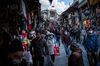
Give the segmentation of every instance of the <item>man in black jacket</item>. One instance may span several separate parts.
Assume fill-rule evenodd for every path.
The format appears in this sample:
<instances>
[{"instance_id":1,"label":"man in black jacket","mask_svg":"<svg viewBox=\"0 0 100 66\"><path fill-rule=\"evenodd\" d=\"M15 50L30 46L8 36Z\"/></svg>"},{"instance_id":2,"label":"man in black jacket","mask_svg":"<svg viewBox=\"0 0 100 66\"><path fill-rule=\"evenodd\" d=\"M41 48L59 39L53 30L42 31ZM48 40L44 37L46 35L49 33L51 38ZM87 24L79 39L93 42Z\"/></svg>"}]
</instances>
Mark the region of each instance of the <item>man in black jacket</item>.
<instances>
[{"instance_id":1,"label":"man in black jacket","mask_svg":"<svg viewBox=\"0 0 100 66\"><path fill-rule=\"evenodd\" d=\"M46 41L42 36L42 31L36 31L36 38L33 39L30 46L30 50L33 57L33 66L38 66L38 64L39 62L39 66L44 66L44 57L48 52L48 48L46 42Z\"/></svg>"}]
</instances>

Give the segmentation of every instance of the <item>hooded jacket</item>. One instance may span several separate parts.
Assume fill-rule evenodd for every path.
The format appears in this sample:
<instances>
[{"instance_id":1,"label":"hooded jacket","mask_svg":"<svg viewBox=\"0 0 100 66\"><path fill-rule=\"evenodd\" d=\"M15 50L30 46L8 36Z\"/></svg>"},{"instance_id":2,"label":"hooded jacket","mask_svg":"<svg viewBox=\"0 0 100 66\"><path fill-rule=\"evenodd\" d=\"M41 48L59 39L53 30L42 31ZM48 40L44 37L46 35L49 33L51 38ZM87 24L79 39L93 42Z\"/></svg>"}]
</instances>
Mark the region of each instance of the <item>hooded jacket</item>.
<instances>
[{"instance_id":1,"label":"hooded jacket","mask_svg":"<svg viewBox=\"0 0 100 66\"><path fill-rule=\"evenodd\" d=\"M87 35L86 44L86 49L91 52L96 52L98 50L99 46L98 38L98 34L94 33L89 34Z\"/></svg>"}]
</instances>

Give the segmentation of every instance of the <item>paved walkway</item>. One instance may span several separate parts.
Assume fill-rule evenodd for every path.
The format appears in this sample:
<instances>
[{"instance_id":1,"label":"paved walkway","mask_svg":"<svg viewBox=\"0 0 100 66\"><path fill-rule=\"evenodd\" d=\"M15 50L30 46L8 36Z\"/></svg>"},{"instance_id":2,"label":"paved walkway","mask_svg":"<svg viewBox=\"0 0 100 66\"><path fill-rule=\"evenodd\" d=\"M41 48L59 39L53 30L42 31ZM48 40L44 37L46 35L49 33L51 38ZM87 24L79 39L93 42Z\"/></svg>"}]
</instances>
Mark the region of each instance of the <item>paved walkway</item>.
<instances>
[{"instance_id":1,"label":"paved walkway","mask_svg":"<svg viewBox=\"0 0 100 66\"><path fill-rule=\"evenodd\" d=\"M63 44L61 44L60 47L60 56L56 56L55 65L56 66L69 66L67 65L68 63L68 58L65 52L65 49Z\"/></svg>"},{"instance_id":2,"label":"paved walkway","mask_svg":"<svg viewBox=\"0 0 100 66\"><path fill-rule=\"evenodd\" d=\"M68 66L68 57L65 52L65 49L63 44L61 44L60 49L60 56L58 56L56 57L55 66ZM81 49L82 49L83 53L82 54L84 66L89 66L88 60L87 57L87 52L86 52L84 47L82 46L84 45L78 44Z\"/></svg>"},{"instance_id":3,"label":"paved walkway","mask_svg":"<svg viewBox=\"0 0 100 66\"><path fill-rule=\"evenodd\" d=\"M55 66L68 66L68 56L66 54L64 45L61 43L60 48L60 56L56 56L55 62ZM78 44L79 46L82 50L82 55L84 66L89 66L88 60L87 57L87 53L83 45L82 44ZM99 62L97 66L100 66L100 64ZM99 50L100 50L100 49L99 48Z\"/></svg>"},{"instance_id":4,"label":"paved walkway","mask_svg":"<svg viewBox=\"0 0 100 66\"><path fill-rule=\"evenodd\" d=\"M83 45L79 44L78 44L79 46L82 50L82 55L84 66L89 66L88 60L87 57L87 53Z\"/></svg>"},{"instance_id":5,"label":"paved walkway","mask_svg":"<svg viewBox=\"0 0 100 66\"><path fill-rule=\"evenodd\" d=\"M60 56L58 56L56 57L55 66L68 66L68 57L65 52L65 49L63 44L61 44L60 49ZM82 55L84 66L89 66L89 63L87 57L87 53L83 45L82 44L78 44L79 46L82 50ZM100 66L100 64L99 62L97 66Z\"/></svg>"}]
</instances>

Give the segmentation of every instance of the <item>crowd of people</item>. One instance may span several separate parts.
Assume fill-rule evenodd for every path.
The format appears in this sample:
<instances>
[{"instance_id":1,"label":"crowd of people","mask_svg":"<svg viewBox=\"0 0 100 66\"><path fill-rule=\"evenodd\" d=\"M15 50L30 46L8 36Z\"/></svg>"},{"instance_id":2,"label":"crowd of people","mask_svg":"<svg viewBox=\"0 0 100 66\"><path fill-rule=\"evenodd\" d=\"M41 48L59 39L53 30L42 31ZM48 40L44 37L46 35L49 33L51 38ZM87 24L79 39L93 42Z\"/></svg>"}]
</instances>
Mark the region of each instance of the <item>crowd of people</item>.
<instances>
[{"instance_id":1,"label":"crowd of people","mask_svg":"<svg viewBox=\"0 0 100 66\"><path fill-rule=\"evenodd\" d=\"M81 61L83 60L82 57L82 49L78 47L80 46L77 44L82 44L80 45L84 46L85 50L87 51L87 55L90 66L97 66L98 62L98 54L97 53L100 45L99 44L99 34L96 29L95 27L91 27L87 29L78 27L79 28L72 27L74 28L68 29L63 30L62 40L64 45L65 45L66 54L69 56L69 64L72 64L68 66L83 66L83 64L84 63L80 62L78 64L78 60L79 62L81 57ZM73 50L70 48L74 46L72 45L76 46L73 48L77 48ZM77 59L77 56L80 56L80 58L78 57ZM75 62L76 64L77 65L74 64ZM73 56L73 61L72 59ZM71 56L71 60L70 58ZM77 51L78 50L80 51Z\"/></svg>"},{"instance_id":2,"label":"crowd of people","mask_svg":"<svg viewBox=\"0 0 100 66\"><path fill-rule=\"evenodd\" d=\"M9 66L44 66L45 61L45 57L47 57L47 56L51 58L52 64L53 65L54 65L55 59L55 53L54 49L55 45L58 46L56 43L57 43L55 38L55 34L51 32L46 30L42 30L38 29L33 31L28 32L24 30L20 31L22 32L17 34L16 33L13 35L11 35L3 30L4 29L0 29L0 53L3 53L1 54L0 55L0 66L4 66L2 65Z\"/></svg>"},{"instance_id":3,"label":"crowd of people","mask_svg":"<svg viewBox=\"0 0 100 66\"><path fill-rule=\"evenodd\" d=\"M55 56L56 56L54 48L57 46L59 48L61 42L64 45L66 53L68 56L68 66L84 66L82 56L82 50L78 45L78 44L82 44L87 52L87 54L90 66L96 66L98 61L97 56L97 52L99 48L99 43L98 41L99 35L96 31L95 28L89 28L88 30L81 28L82 29L78 28L64 29L60 31L60 32L56 34L48 30L46 30L38 29L27 32L28 31L23 30L19 33L14 35L13 37L8 33L1 28L0 29L0 66L31 66L44 66L45 61L45 57L47 57L47 56L51 58L52 64L54 66L55 60ZM48 64L46 65L48 66Z\"/></svg>"}]
</instances>

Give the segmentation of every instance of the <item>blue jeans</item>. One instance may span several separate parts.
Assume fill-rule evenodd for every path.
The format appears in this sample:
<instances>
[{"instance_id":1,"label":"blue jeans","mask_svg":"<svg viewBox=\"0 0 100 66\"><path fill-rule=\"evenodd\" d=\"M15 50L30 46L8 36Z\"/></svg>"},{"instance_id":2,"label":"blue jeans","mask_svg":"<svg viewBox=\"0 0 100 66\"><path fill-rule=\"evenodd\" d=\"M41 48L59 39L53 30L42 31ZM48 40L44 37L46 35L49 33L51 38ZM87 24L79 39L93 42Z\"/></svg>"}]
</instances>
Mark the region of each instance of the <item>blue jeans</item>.
<instances>
[{"instance_id":1,"label":"blue jeans","mask_svg":"<svg viewBox=\"0 0 100 66\"><path fill-rule=\"evenodd\" d=\"M69 49L67 44L64 44L66 54L69 56L70 54Z\"/></svg>"}]
</instances>

